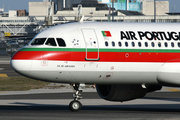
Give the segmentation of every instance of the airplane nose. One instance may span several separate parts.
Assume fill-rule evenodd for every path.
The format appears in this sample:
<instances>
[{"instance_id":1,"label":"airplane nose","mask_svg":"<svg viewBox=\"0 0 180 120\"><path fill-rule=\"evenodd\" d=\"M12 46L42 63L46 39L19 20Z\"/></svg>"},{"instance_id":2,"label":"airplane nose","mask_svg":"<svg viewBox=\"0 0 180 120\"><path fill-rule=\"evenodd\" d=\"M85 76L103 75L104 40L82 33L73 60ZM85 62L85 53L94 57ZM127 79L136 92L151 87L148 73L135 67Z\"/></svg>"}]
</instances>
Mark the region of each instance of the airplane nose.
<instances>
[{"instance_id":1,"label":"airplane nose","mask_svg":"<svg viewBox=\"0 0 180 120\"><path fill-rule=\"evenodd\" d=\"M12 69L18 73L24 76L27 76L28 78L29 74L29 73L31 69L31 63L32 65L31 60L17 60L11 59L11 63L10 61Z\"/></svg>"}]
</instances>

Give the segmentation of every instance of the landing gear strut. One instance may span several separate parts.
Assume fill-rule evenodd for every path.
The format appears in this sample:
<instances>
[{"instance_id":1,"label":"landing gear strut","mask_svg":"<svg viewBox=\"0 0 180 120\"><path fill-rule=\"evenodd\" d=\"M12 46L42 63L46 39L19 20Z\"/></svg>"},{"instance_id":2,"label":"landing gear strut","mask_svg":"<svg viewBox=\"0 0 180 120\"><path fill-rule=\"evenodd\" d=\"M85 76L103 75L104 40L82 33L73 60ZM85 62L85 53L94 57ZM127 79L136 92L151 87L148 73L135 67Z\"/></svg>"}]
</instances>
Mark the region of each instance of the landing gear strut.
<instances>
[{"instance_id":1,"label":"landing gear strut","mask_svg":"<svg viewBox=\"0 0 180 120\"><path fill-rule=\"evenodd\" d=\"M73 84L70 86L72 86L74 90L74 95L73 93L74 100L70 102L69 107L69 108L71 111L76 112L80 110L82 106L81 102L79 100L82 98L81 94L83 91L85 87L85 85L83 84Z\"/></svg>"}]
</instances>

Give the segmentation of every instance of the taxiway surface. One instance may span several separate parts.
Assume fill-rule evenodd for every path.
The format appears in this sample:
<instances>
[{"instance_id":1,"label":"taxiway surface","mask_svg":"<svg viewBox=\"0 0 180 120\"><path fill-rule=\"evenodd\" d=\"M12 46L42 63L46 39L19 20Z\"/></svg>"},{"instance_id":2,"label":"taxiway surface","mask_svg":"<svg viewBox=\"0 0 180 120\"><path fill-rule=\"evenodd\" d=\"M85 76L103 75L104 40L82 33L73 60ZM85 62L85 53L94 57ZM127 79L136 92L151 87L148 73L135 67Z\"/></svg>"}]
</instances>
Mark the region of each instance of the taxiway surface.
<instances>
[{"instance_id":1,"label":"taxiway surface","mask_svg":"<svg viewBox=\"0 0 180 120\"><path fill-rule=\"evenodd\" d=\"M112 102L106 101L100 98L97 94L94 89L89 89L85 92L83 92L83 98L81 101L83 105L80 111L75 113L70 111L68 105L72 98L72 92L68 89L60 89L56 90L41 90L42 93L30 92L27 91L26 93L22 92L17 92L17 94L10 95L11 92L5 92L0 94L0 119L7 120L13 119L16 120L22 120L26 119L33 120L57 120L61 119L86 120L110 120L108 119L115 120L156 120L179 120L180 116L179 111L180 113L180 103L179 105L180 97L180 92L156 92L147 94L144 98L122 103L118 102ZM59 93L54 92L59 90ZM43 93L43 91L46 92L48 93Z\"/></svg>"}]
</instances>

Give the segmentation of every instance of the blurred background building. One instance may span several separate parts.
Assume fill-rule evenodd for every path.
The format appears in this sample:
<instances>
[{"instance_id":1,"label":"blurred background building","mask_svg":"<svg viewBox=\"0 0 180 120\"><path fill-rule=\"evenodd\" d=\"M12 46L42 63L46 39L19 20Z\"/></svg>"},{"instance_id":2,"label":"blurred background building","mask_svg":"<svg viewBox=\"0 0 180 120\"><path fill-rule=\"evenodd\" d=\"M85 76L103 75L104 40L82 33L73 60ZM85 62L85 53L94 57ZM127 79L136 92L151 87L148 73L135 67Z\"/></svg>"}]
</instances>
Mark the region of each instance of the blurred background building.
<instances>
[{"instance_id":1,"label":"blurred background building","mask_svg":"<svg viewBox=\"0 0 180 120\"><path fill-rule=\"evenodd\" d=\"M169 14L169 1L156 1L156 15L167 15L168 12ZM146 0L142 1L142 8L141 12L146 15L154 15L154 1L152 0Z\"/></svg>"},{"instance_id":2,"label":"blurred background building","mask_svg":"<svg viewBox=\"0 0 180 120\"><path fill-rule=\"evenodd\" d=\"M4 33L5 37L22 36L33 36L39 32L49 27L54 25L61 24L69 22L75 22L79 21L84 14L84 21L97 21L106 22L110 21L117 22L154 22L154 0L42 0L42 2L29 2L29 10L9 10L9 12L4 12L4 8L0 8L0 32ZM178 13L175 14L169 13L169 1L156 1L156 22L180 22L180 14Z\"/></svg>"},{"instance_id":3,"label":"blurred background building","mask_svg":"<svg viewBox=\"0 0 180 120\"><path fill-rule=\"evenodd\" d=\"M99 3L104 3L108 5L109 7L111 5L112 8L112 2L114 2L114 8L117 10L125 10L136 11L140 12L141 8L141 0L98 0Z\"/></svg>"}]
</instances>

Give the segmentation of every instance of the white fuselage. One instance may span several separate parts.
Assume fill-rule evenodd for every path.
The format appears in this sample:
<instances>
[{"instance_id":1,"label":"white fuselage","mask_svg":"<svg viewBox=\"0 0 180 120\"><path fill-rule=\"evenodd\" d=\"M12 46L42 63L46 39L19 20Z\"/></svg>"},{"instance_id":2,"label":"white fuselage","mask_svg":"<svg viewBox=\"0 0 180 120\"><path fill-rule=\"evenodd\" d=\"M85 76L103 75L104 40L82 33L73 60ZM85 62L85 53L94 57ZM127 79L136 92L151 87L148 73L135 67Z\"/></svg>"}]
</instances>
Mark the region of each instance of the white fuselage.
<instances>
[{"instance_id":1,"label":"white fuselage","mask_svg":"<svg viewBox=\"0 0 180 120\"><path fill-rule=\"evenodd\" d=\"M102 23L86 22L84 23L74 23L56 26L48 29L38 34L30 43L15 54L11 61L12 68L19 73L32 78L40 80L64 83L73 83L106 84L161 84L159 83L180 85L180 40L179 24L159 24L137 23ZM41 44L36 44L35 39L45 38ZM48 45L48 41L50 39L55 41L53 46ZM63 39L66 45L59 44L57 39Z\"/></svg>"}]
</instances>

